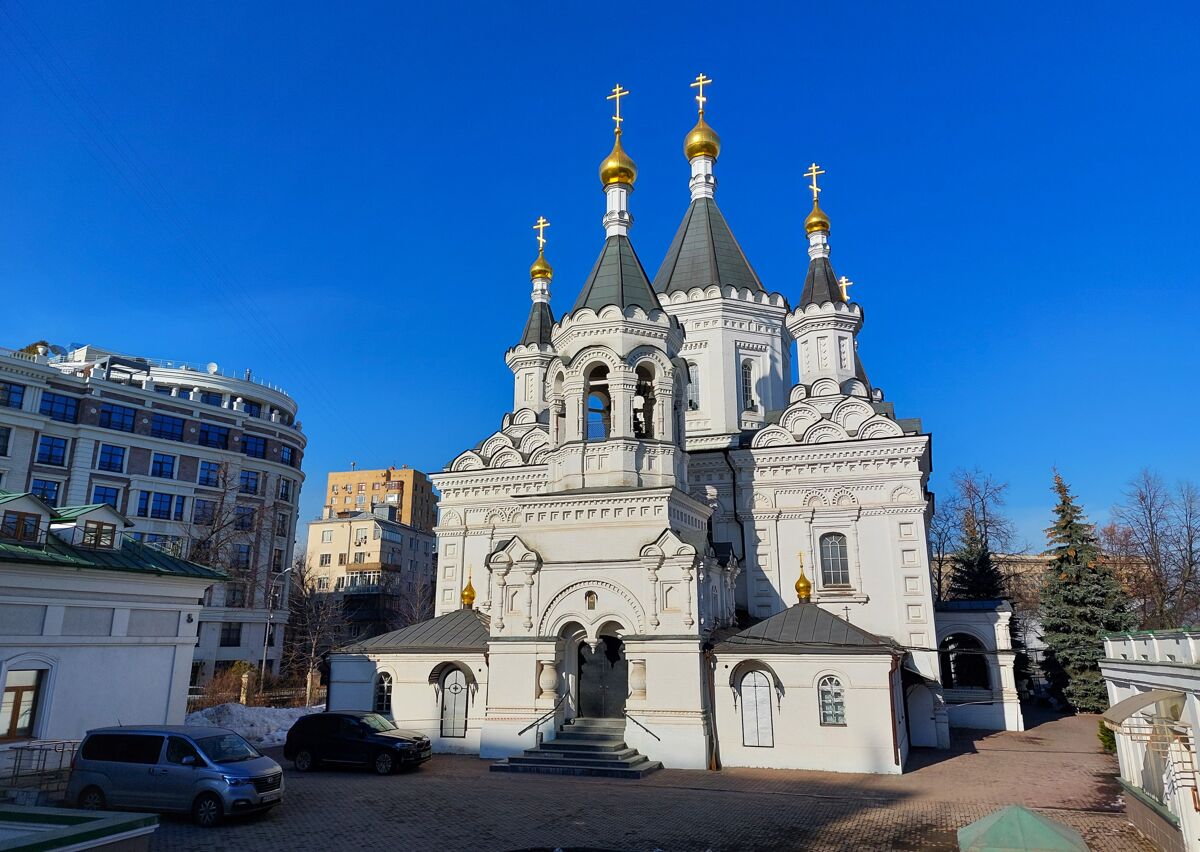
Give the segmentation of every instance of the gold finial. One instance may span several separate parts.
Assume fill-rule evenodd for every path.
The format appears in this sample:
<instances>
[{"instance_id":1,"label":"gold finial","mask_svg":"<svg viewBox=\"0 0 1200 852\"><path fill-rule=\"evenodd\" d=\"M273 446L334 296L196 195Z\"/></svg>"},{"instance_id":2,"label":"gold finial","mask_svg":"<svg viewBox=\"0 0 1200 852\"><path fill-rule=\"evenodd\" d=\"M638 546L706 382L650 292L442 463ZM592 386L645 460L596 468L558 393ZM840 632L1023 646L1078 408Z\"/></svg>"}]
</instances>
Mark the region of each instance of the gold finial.
<instances>
[{"instance_id":1,"label":"gold finial","mask_svg":"<svg viewBox=\"0 0 1200 852\"><path fill-rule=\"evenodd\" d=\"M704 86L713 83L712 78L706 78L704 74L700 73L695 80L689 87L698 88L698 92L696 99L698 106L698 114L702 117L704 113L704 105L708 99L704 95Z\"/></svg>"},{"instance_id":2,"label":"gold finial","mask_svg":"<svg viewBox=\"0 0 1200 852\"><path fill-rule=\"evenodd\" d=\"M615 124L614 134L618 136L622 133L620 125L623 119L620 114L620 99L629 94L628 90L622 88L619 83L613 88L612 93L606 99L615 101L615 113L613 117Z\"/></svg>"},{"instance_id":3,"label":"gold finial","mask_svg":"<svg viewBox=\"0 0 1200 852\"><path fill-rule=\"evenodd\" d=\"M530 275L532 280L543 278L548 280L552 279L553 269L546 259L544 253L544 247L547 241L544 236L544 230L551 225L543 216L540 216L532 228L538 232L537 238L539 249L537 258L530 268Z\"/></svg>"},{"instance_id":4,"label":"gold finial","mask_svg":"<svg viewBox=\"0 0 1200 852\"><path fill-rule=\"evenodd\" d=\"M472 608L476 597L476 593L473 587L471 577L471 572L469 568L468 581L461 593L460 598L463 608Z\"/></svg>"},{"instance_id":5,"label":"gold finial","mask_svg":"<svg viewBox=\"0 0 1200 852\"><path fill-rule=\"evenodd\" d=\"M848 288L854 284L844 274L837 282L841 290L842 302L849 302L848 293Z\"/></svg>"},{"instance_id":6,"label":"gold finial","mask_svg":"<svg viewBox=\"0 0 1200 852\"><path fill-rule=\"evenodd\" d=\"M810 601L811 595L812 585L806 576L804 570L804 556L802 552L798 554L800 570L800 575L795 585L798 601L802 603Z\"/></svg>"},{"instance_id":7,"label":"gold finial","mask_svg":"<svg viewBox=\"0 0 1200 852\"><path fill-rule=\"evenodd\" d=\"M810 188L813 198L813 208L805 222L805 230L809 234L820 231L829 232L830 224L828 217L819 206L818 195L822 190L817 183L817 177L826 173L814 162L804 174L805 177L811 178Z\"/></svg>"},{"instance_id":8,"label":"gold finial","mask_svg":"<svg viewBox=\"0 0 1200 852\"><path fill-rule=\"evenodd\" d=\"M702 72L690 86L698 89L699 93L696 97L699 117L697 123L686 136L684 149L686 158L690 161L697 156L707 156L716 159L720 149L720 140L718 135L704 120L704 106L708 98L703 94L704 86L713 83L712 78L706 78Z\"/></svg>"},{"instance_id":9,"label":"gold finial","mask_svg":"<svg viewBox=\"0 0 1200 852\"><path fill-rule=\"evenodd\" d=\"M803 176L811 178L810 189L811 190L814 204L818 201L818 194L822 191L817 182L817 176L827 173L819 167L814 161Z\"/></svg>"}]
</instances>

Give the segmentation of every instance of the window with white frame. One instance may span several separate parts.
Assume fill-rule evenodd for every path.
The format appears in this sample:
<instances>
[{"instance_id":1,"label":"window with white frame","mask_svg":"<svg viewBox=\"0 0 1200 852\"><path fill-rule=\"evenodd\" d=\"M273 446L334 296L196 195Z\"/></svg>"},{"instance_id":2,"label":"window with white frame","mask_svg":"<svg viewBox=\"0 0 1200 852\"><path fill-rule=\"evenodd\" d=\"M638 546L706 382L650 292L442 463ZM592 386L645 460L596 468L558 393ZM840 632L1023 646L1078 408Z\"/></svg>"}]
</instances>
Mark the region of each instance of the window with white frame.
<instances>
[{"instance_id":1,"label":"window with white frame","mask_svg":"<svg viewBox=\"0 0 1200 852\"><path fill-rule=\"evenodd\" d=\"M743 745L754 747L773 747L773 729L770 682L766 674L759 670L752 670L745 673L740 680L739 691L742 713Z\"/></svg>"},{"instance_id":2,"label":"window with white frame","mask_svg":"<svg viewBox=\"0 0 1200 852\"><path fill-rule=\"evenodd\" d=\"M847 544L846 536L840 533L825 533L820 539L821 582L823 587L850 586L850 579Z\"/></svg>"},{"instance_id":3,"label":"window with white frame","mask_svg":"<svg viewBox=\"0 0 1200 852\"><path fill-rule=\"evenodd\" d=\"M0 741L32 738L42 700L42 684L44 671L39 669L31 670L11 670L7 673L3 686L3 699L0 705Z\"/></svg>"},{"instance_id":4,"label":"window with white frame","mask_svg":"<svg viewBox=\"0 0 1200 852\"><path fill-rule=\"evenodd\" d=\"M392 676L386 672L382 672L377 677L375 682L373 710L376 714L392 715Z\"/></svg>"},{"instance_id":5,"label":"window with white frame","mask_svg":"<svg viewBox=\"0 0 1200 852\"><path fill-rule=\"evenodd\" d=\"M698 410L700 407L700 388L699 367L693 362L688 362L687 406L689 410Z\"/></svg>"},{"instance_id":6,"label":"window with white frame","mask_svg":"<svg viewBox=\"0 0 1200 852\"><path fill-rule=\"evenodd\" d=\"M745 411L756 411L757 407L755 399L754 386L754 369L752 360L747 358L741 362L741 386L742 408Z\"/></svg>"},{"instance_id":7,"label":"window with white frame","mask_svg":"<svg viewBox=\"0 0 1200 852\"><path fill-rule=\"evenodd\" d=\"M844 689L842 683L836 676L826 675L819 680L818 687L818 694L820 717L820 725L825 726L842 726L846 725Z\"/></svg>"}]
</instances>

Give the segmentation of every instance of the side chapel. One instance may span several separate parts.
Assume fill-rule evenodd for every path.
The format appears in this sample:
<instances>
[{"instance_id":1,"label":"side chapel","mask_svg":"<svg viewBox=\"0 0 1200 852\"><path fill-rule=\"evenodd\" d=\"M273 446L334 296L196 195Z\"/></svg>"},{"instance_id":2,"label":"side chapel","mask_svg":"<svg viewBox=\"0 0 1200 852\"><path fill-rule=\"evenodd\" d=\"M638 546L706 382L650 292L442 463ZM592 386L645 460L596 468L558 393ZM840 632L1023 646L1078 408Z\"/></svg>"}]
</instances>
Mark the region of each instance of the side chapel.
<instances>
[{"instance_id":1,"label":"side chapel","mask_svg":"<svg viewBox=\"0 0 1200 852\"><path fill-rule=\"evenodd\" d=\"M622 146L621 86L608 97L616 104L614 144L599 170L606 202L600 253L569 312L556 319L550 305L551 268L540 218L529 321L505 358L514 375L514 401L500 428L432 478L439 492L437 617L342 649L331 657L330 709L375 709L431 737L436 751L478 754L508 771L588 771L637 777L658 767L747 766L899 774L911 747L948 747L950 725L1020 730L1006 603L936 607L930 581L931 439L917 419L899 417L864 368L856 343L865 315L830 262L830 220L820 206L817 164L808 169L813 208L805 221L809 263L796 301L761 282L714 200L720 139L704 117L708 77L697 77L699 120L685 138L691 201L653 281L630 241L636 166Z\"/></svg>"}]
</instances>

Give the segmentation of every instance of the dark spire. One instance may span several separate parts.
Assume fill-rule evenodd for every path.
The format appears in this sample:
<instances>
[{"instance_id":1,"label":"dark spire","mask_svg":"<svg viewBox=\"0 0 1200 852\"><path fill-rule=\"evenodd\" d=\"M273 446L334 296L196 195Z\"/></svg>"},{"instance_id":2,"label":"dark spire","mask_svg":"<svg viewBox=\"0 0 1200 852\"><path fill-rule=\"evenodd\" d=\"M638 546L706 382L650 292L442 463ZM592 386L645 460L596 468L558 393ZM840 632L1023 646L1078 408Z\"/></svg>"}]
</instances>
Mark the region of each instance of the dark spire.
<instances>
[{"instance_id":1,"label":"dark spire","mask_svg":"<svg viewBox=\"0 0 1200 852\"><path fill-rule=\"evenodd\" d=\"M691 203L654 280L653 289L660 294L713 285L747 288L760 293L764 288L713 199L709 197L699 197Z\"/></svg>"},{"instance_id":2,"label":"dark spire","mask_svg":"<svg viewBox=\"0 0 1200 852\"><path fill-rule=\"evenodd\" d=\"M551 332L554 322L552 310L548 302L542 301L535 301L532 305L519 345L540 345L549 346L551 341Z\"/></svg>"},{"instance_id":3,"label":"dark spire","mask_svg":"<svg viewBox=\"0 0 1200 852\"><path fill-rule=\"evenodd\" d=\"M642 266L627 236L614 234L606 239L602 250L571 312L587 307L596 312L608 305L615 305L622 309L633 306L637 306L648 312L661 307Z\"/></svg>"},{"instance_id":4,"label":"dark spire","mask_svg":"<svg viewBox=\"0 0 1200 852\"><path fill-rule=\"evenodd\" d=\"M814 304L819 305L829 302L837 303L846 302L842 295L842 291L828 257L823 254L819 254L811 259L800 301L798 306L803 307Z\"/></svg>"}]
</instances>

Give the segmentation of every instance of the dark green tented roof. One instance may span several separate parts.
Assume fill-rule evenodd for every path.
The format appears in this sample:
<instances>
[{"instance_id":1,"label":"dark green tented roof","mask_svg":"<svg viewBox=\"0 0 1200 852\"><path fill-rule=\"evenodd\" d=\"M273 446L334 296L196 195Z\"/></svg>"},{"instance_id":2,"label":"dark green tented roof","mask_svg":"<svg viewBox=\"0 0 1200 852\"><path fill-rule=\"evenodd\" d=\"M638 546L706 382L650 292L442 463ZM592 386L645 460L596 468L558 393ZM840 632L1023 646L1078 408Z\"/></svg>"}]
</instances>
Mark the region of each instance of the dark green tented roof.
<instances>
[{"instance_id":1,"label":"dark green tented roof","mask_svg":"<svg viewBox=\"0 0 1200 852\"><path fill-rule=\"evenodd\" d=\"M700 197L691 203L652 285L657 293L665 293L715 285L764 291L761 283L713 199Z\"/></svg>"},{"instance_id":2,"label":"dark green tented roof","mask_svg":"<svg viewBox=\"0 0 1200 852\"><path fill-rule=\"evenodd\" d=\"M626 236L616 235L607 238L600 255L588 278L572 311L589 308L596 312L609 304L622 308L637 306L648 312L661 307L640 261Z\"/></svg>"},{"instance_id":3,"label":"dark green tented roof","mask_svg":"<svg viewBox=\"0 0 1200 852\"><path fill-rule=\"evenodd\" d=\"M884 654L899 653L887 640L858 627L810 602L798 603L779 613L725 638L716 645L716 651L767 653L848 653Z\"/></svg>"},{"instance_id":4,"label":"dark green tented roof","mask_svg":"<svg viewBox=\"0 0 1200 852\"><path fill-rule=\"evenodd\" d=\"M371 652L409 652L459 650L485 650L490 636L489 622L486 616L474 609L462 608L442 616L419 622L398 630L360 641L339 649L338 653Z\"/></svg>"},{"instance_id":5,"label":"dark green tented roof","mask_svg":"<svg viewBox=\"0 0 1200 852\"><path fill-rule=\"evenodd\" d=\"M554 322L553 313L548 302L534 302L532 307L520 341L518 345L550 345L551 337L551 332Z\"/></svg>"},{"instance_id":6,"label":"dark green tented roof","mask_svg":"<svg viewBox=\"0 0 1200 852\"><path fill-rule=\"evenodd\" d=\"M811 304L821 305L827 302L839 303L844 301L841 290L832 266L827 257L818 257L811 260L799 305L805 307Z\"/></svg>"}]
</instances>

